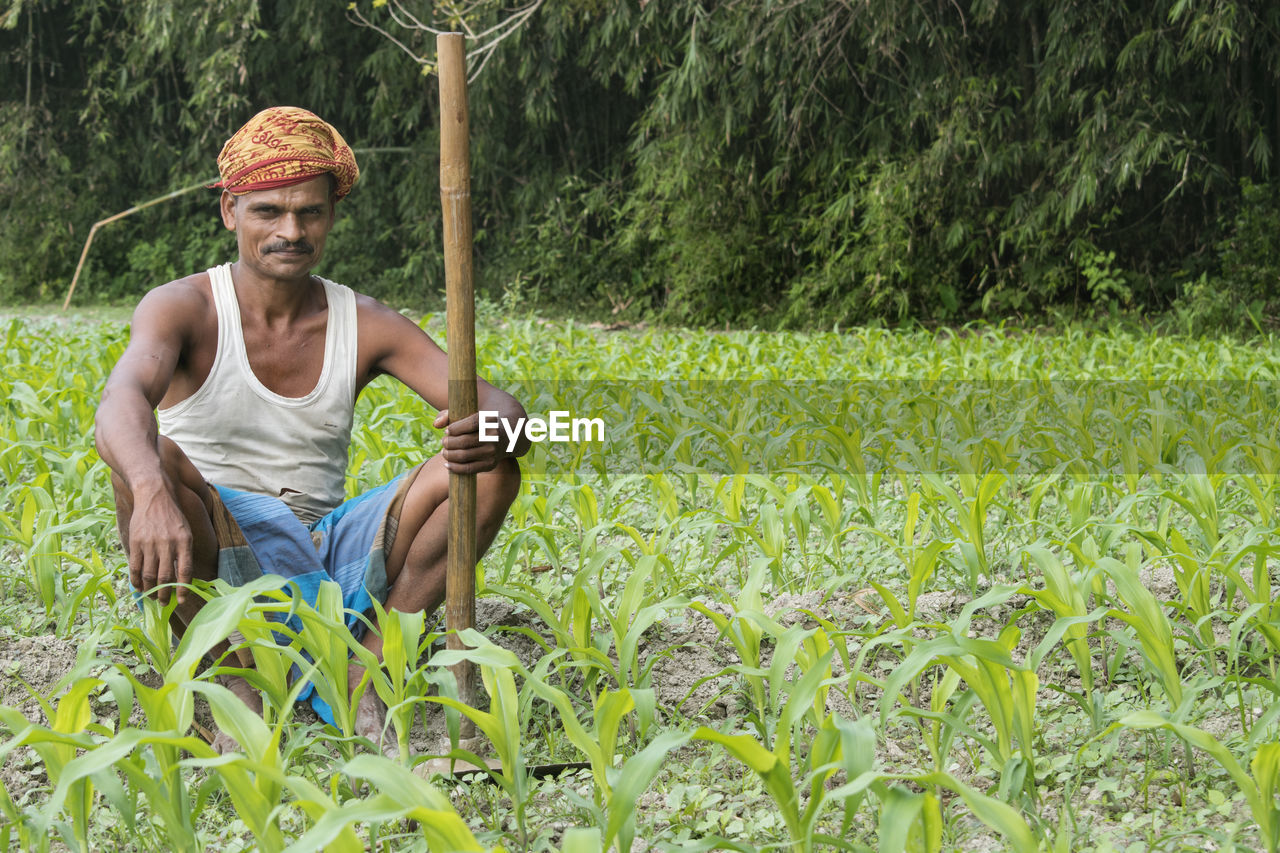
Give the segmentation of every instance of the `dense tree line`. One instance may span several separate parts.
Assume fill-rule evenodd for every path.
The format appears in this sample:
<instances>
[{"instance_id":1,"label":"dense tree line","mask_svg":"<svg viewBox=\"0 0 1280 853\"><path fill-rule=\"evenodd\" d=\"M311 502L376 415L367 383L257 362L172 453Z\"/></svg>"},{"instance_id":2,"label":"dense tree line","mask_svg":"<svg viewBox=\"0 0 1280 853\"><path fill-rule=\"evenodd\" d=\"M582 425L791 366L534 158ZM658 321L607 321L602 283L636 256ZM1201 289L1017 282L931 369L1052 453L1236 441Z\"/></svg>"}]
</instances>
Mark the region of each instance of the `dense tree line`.
<instances>
[{"instance_id":1,"label":"dense tree line","mask_svg":"<svg viewBox=\"0 0 1280 853\"><path fill-rule=\"evenodd\" d=\"M1134 0L975 0L550 0L497 50L471 89L478 269L491 293L558 306L616 306L678 322L804 326L875 319L954 319L1031 311L1060 304L1171 308L1201 320L1268 319L1279 262L1280 202L1270 187L1280 123L1280 5L1262 0ZM384 35L353 23L345 1L309 4L254 0L7 0L0 47L0 299L50 298L63 292L90 223L162 192L210 177L220 142L256 109L274 102L306 106L329 118L358 147L410 149L365 155L363 183L344 206L325 272L390 299L406 302L440 290L433 79ZM211 190L108 227L91 257L87 298L126 295L226 256L231 244L217 229ZM395 29L385 4L360 0L359 11L422 57L431 54L430 34Z\"/></svg>"}]
</instances>

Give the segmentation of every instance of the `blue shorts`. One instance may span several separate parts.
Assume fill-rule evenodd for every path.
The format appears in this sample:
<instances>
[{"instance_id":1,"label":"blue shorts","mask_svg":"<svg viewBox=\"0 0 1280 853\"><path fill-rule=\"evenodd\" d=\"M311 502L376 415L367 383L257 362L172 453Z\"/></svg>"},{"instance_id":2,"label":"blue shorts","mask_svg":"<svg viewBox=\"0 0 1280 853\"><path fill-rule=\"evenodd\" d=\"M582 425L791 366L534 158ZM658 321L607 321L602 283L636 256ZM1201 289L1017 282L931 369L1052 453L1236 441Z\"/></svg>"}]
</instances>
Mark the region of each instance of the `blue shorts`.
<instances>
[{"instance_id":1,"label":"blue shorts","mask_svg":"<svg viewBox=\"0 0 1280 853\"><path fill-rule=\"evenodd\" d=\"M367 626L358 616L370 610L374 601L385 602L388 590L385 562L393 544L404 500L420 466L384 485L349 500L309 526L300 521L282 501L273 496L249 493L211 484L214 500L213 524L218 544L218 577L232 585L241 585L268 574L277 575L298 588L300 596L314 607L321 582L334 581L341 587L348 631L359 641ZM299 701L309 701L319 716L333 725L333 713L308 682L299 695Z\"/></svg>"}]
</instances>

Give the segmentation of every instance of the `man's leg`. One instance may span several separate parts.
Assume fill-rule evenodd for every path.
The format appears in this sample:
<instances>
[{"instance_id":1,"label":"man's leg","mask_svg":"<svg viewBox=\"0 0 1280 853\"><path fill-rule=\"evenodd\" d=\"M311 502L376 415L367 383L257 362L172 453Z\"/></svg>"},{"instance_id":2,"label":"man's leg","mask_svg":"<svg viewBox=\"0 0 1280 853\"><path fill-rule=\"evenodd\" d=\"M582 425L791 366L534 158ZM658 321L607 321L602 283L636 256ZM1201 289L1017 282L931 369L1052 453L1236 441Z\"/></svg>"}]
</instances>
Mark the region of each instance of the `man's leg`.
<instances>
[{"instance_id":1,"label":"man's leg","mask_svg":"<svg viewBox=\"0 0 1280 853\"><path fill-rule=\"evenodd\" d=\"M193 577L211 582L217 575L218 546L212 523L209 488L204 479L176 443L165 437L160 437L158 446L165 474L173 485L178 505L192 532ZM134 506L133 496L124 480L113 472L111 479L115 500L118 529L125 552L129 554L129 525ZM248 682L236 675L218 679L258 714L262 712L261 698ZM194 595L175 607L171 625L180 637L204 602L198 595ZM229 736L219 733L214 742L215 749L221 753L236 748L235 742ZM228 648L225 641L213 650L218 656ZM250 664L246 657L240 657L242 667Z\"/></svg>"},{"instance_id":2,"label":"man's leg","mask_svg":"<svg viewBox=\"0 0 1280 853\"><path fill-rule=\"evenodd\" d=\"M435 610L444 599L447 561L448 520L448 472L438 454L423 465L405 498L392 548L387 556L386 569L389 592L385 605L386 609L406 612ZM476 475L476 548L478 557L483 555L492 543L519 491L520 469L515 459L503 459L494 470ZM377 743L384 726L385 714L375 692L370 687L362 697L356 715L356 732ZM382 638L377 634L368 631L362 640L362 645L382 659ZM363 667L354 662L349 669L349 684L353 689L364 675Z\"/></svg>"}]
</instances>

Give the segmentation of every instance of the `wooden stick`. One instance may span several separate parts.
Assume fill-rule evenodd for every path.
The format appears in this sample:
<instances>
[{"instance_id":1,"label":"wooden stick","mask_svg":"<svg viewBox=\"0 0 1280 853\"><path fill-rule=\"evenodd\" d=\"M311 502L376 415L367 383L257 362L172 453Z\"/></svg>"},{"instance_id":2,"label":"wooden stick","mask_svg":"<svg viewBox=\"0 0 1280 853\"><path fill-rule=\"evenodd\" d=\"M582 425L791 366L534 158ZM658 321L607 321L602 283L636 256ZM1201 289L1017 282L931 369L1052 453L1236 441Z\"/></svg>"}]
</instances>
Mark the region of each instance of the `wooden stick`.
<instances>
[{"instance_id":1,"label":"wooden stick","mask_svg":"<svg viewBox=\"0 0 1280 853\"><path fill-rule=\"evenodd\" d=\"M448 391L449 418L452 423L474 414L477 410L470 186L469 123L463 34L445 33L437 36L441 132L440 190L442 206L447 309ZM446 623L449 649L465 648L456 632L475 625L476 513L476 475L449 472L449 522L446 588ZM462 702L470 707L476 704L475 666L466 660L453 668ZM461 734L464 739L475 738L474 722L463 716Z\"/></svg>"},{"instance_id":2,"label":"wooden stick","mask_svg":"<svg viewBox=\"0 0 1280 853\"><path fill-rule=\"evenodd\" d=\"M217 178L180 189L150 200L109 217L94 223L91 227L85 242L69 288L61 310L66 311L69 306L93 239L98 229L103 226L155 205L208 186Z\"/></svg>"}]
</instances>

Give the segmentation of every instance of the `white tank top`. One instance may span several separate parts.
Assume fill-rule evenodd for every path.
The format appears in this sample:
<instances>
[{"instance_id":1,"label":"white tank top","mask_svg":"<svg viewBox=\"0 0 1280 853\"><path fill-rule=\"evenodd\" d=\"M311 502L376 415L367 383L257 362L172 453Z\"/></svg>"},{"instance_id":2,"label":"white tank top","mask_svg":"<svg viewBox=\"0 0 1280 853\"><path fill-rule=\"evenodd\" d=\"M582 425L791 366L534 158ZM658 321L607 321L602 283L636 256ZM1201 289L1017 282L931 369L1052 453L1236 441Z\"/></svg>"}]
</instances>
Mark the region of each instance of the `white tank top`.
<instances>
[{"instance_id":1,"label":"white tank top","mask_svg":"<svg viewBox=\"0 0 1280 853\"><path fill-rule=\"evenodd\" d=\"M230 263L209 270L218 318L217 352L210 373L196 393L177 404L157 411L158 431L176 442L208 482L244 491L277 496L305 523L313 522L340 504L345 496L345 474L356 393L357 330L355 296L348 287L322 279L328 304L324 365L315 389L303 397L284 397L265 387L252 372L245 349L239 308L230 272Z\"/></svg>"}]
</instances>

